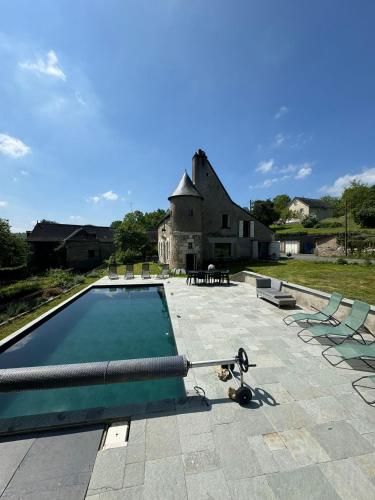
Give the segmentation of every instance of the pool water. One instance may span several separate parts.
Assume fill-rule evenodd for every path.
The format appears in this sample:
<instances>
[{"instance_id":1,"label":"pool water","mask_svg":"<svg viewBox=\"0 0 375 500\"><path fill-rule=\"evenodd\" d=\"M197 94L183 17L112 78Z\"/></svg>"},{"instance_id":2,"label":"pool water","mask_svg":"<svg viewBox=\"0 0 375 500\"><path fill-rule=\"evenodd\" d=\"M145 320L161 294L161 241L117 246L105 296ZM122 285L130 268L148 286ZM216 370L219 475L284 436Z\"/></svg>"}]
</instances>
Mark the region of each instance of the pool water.
<instances>
[{"instance_id":1,"label":"pool water","mask_svg":"<svg viewBox=\"0 0 375 500\"><path fill-rule=\"evenodd\" d=\"M94 287L0 354L0 368L62 364L175 355L177 352L163 286L134 286L130 287ZM8 394L0 394L0 418L40 414L60 411L77 410L101 407L114 407L134 403L139 403L184 396L185 392L182 378L167 379L127 383L32 391Z\"/></svg>"}]
</instances>

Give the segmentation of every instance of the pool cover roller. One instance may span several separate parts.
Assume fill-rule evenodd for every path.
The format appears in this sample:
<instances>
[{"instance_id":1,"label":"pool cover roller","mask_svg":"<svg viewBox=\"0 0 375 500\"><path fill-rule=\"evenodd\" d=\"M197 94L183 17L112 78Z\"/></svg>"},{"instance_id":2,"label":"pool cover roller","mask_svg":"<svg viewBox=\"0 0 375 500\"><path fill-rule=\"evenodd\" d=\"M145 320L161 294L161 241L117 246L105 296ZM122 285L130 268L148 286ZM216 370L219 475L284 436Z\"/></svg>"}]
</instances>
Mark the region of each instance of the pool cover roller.
<instances>
[{"instance_id":1,"label":"pool cover roller","mask_svg":"<svg viewBox=\"0 0 375 500\"><path fill-rule=\"evenodd\" d=\"M239 367L241 378L240 386L238 392L244 394L249 401L251 397L251 391L243 385L243 372L247 372L249 366L255 366L248 363L247 353L240 347L237 356L229 359L225 359L191 362L184 356L173 356L85 363L13 368L0 369L0 392L15 392L81 386L98 385L151 380L175 377L186 377L190 368L197 368L218 365L226 367L231 371L236 363Z\"/></svg>"}]
</instances>

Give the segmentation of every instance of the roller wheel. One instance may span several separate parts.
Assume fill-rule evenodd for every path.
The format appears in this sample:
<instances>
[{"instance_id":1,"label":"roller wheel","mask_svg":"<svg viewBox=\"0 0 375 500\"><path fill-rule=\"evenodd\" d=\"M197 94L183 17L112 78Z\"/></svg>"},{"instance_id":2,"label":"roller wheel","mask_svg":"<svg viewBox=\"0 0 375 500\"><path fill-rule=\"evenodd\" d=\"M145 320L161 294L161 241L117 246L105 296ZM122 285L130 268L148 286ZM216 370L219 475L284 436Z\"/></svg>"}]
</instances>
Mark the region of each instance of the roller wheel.
<instances>
[{"instance_id":1,"label":"roller wheel","mask_svg":"<svg viewBox=\"0 0 375 500\"><path fill-rule=\"evenodd\" d=\"M241 347L238 351L238 362L243 372L247 372L249 367L248 358L246 351L242 348Z\"/></svg>"},{"instance_id":2,"label":"roller wheel","mask_svg":"<svg viewBox=\"0 0 375 500\"><path fill-rule=\"evenodd\" d=\"M248 387L242 386L243 387L239 387L236 391L236 401L239 405L244 406L246 406L251 401L252 397L252 393L250 389Z\"/></svg>"}]
</instances>

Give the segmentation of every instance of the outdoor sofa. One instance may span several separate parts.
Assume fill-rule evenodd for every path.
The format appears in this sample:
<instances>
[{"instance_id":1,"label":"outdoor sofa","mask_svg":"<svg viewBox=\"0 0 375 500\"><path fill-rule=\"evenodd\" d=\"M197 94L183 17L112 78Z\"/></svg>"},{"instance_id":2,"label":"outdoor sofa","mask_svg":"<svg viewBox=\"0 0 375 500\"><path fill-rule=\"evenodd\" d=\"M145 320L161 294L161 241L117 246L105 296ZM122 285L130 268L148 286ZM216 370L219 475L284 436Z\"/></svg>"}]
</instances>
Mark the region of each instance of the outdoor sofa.
<instances>
[{"instance_id":1,"label":"outdoor sofa","mask_svg":"<svg viewBox=\"0 0 375 500\"><path fill-rule=\"evenodd\" d=\"M288 306L295 307L296 303L296 299L290 294L286 292L281 292L282 282L276 279L266 278L256 278L256 291L257 297L262 298L276 304L279 308L283 306Z\"/></svg>"}]
</instances>

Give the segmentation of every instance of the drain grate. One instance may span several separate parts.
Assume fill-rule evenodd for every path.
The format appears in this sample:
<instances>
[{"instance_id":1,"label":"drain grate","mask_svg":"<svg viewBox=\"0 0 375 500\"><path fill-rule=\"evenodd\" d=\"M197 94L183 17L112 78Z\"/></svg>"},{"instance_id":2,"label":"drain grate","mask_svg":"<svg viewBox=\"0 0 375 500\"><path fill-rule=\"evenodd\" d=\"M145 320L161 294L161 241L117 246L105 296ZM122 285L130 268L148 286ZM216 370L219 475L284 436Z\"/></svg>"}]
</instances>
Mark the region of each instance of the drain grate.
<instances>
[{"instance_id":1,"label":"drain grate","mask_svg":"<svg viewBox=\"0 0 375 500\"><path fill-rule=\"evenodd\" d=\"M107 429L102 448L103 450L113 448L122 447L127 445L129 429L129 422L126 421L122 422L117 422L110 425Z\"/></svg>"}]
</instances>

